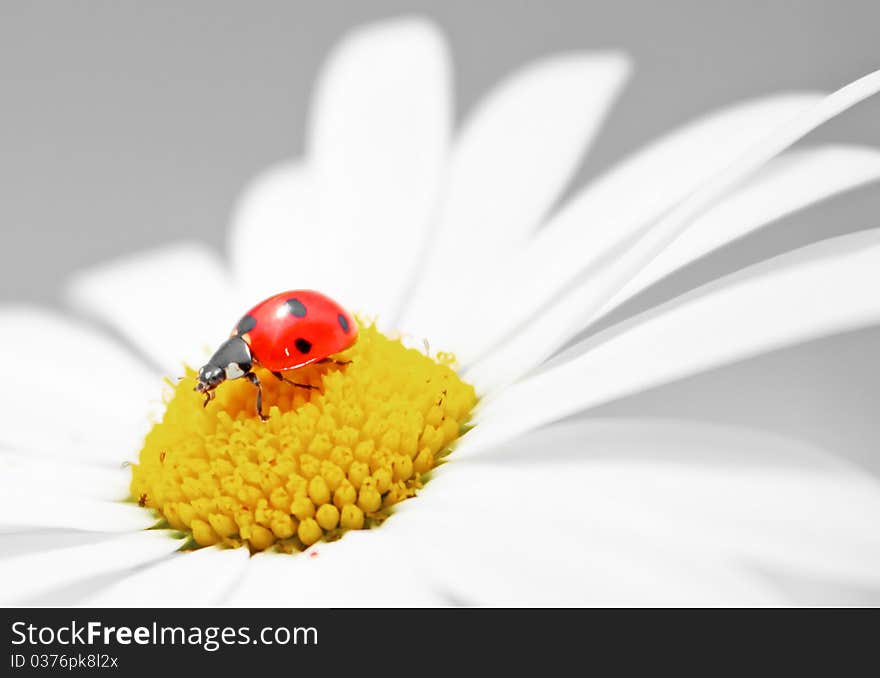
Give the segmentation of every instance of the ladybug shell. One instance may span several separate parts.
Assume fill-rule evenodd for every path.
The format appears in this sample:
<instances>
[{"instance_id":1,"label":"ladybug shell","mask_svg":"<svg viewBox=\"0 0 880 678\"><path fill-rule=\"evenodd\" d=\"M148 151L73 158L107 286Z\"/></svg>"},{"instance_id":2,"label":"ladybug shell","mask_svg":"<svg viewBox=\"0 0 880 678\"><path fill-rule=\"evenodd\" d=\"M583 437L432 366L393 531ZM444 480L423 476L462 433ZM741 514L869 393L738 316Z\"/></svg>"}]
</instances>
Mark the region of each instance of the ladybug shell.
<instances>
[{"instance_id":1,"label":"ladybug shell","mask_svg":"<svg viewBox=\"0 0 880 678\"><path fill-rule=\"evenodd\" d=\"M249 344L254 360L271 371L282 371L297 368L324 359L349 347L356 341L358 332L357 325L352 315L333 300L318 292L310 290L292 290L274 295L253 307L238 323L231 336L240 336Z\"/></svg>"}]
</instances>

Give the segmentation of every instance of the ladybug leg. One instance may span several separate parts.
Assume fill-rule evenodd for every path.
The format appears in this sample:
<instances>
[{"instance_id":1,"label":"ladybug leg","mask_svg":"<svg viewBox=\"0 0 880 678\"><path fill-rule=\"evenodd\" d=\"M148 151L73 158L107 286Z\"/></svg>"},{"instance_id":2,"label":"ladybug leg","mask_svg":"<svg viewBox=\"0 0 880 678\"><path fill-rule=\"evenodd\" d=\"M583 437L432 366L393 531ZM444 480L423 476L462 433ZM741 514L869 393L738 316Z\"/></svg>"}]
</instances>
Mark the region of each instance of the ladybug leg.
<instances>
[{"instance_id":1,"label":"ladybug leg","mask_svg":"<svg viewBox=\"0 0 880 678\"><path fill-rule=\"evenodd\" d=\"M203 407L207 407L208 403L216 397L216 393L212 390L210 391L206 391L205 394L205 400L203 404Z\"/></svg>"},{"instance_id":2,"label":"ladybug leg","mask_svg":"<svg viewBox=\"0 0 880 678\"><path fill-rule=\"evenodd\" d=\"M263 422L270 418L262 413L262 389L260 381L256 374L252 372L249 372L244 375L257 389L256 404L256 411Z\"/></svg>"},{"instance_id":3,"label":"ladybug leg","mask_svg":"<svg viewBox=\"0 0 880 678\"><path fill-rule=\"evenodd\" d=\"M312 385L299 383L288 379L280 372L272 372L273 376L282 381L295 386L298 387L310 390L319 390L319 387Z\"/></svg>"}]
</instances>

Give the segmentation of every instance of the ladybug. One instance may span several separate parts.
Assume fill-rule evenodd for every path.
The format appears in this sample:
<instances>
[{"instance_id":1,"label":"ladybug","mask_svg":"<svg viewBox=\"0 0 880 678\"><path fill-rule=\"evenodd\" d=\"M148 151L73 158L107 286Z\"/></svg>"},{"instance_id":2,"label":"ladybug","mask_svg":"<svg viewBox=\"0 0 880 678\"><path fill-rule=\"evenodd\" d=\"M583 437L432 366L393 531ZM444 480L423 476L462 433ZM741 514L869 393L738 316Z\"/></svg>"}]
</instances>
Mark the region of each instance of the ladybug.
<instances>
[{"instance_id":1,"label":"ladybug","mask_svg":"<svg viewBox=\"0 0 880 678\"><path fill-rule=\"evenodd\" d=\"M194 390L205 395L204 407L215 397L215 389L224 381L244 377L257 388L256 410L262 421L269 418L262 413L262 387L257 375L252 371L255 365L262 365L278 379L305 389L317 389L311 385L298 383L286 378L283 373L314 363L333 362L343 365L348 361L334 361L329 356L344 350L354 344L358 335L358 328L352 315L332 299L314 290L291 290L274 295L257 304L238 321L230 336L199 371L198 382Z\"/></svg>"}]
</instances>

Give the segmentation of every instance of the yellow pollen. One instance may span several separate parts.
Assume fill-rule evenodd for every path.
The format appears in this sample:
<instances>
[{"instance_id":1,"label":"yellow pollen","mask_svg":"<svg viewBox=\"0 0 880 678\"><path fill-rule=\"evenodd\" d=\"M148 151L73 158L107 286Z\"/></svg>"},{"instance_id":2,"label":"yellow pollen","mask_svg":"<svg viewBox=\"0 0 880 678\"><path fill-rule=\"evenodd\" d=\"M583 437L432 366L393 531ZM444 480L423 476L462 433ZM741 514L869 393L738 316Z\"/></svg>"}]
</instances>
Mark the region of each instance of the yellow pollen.
<instances>
[{"instance_id":1,"label":"yellow pollen","mask_svg":"<svg viewBox=\"0 0 880 678\"><path fill-rule=\"evenodd\" d=\"M336 539L346 531L378 526L388 515L393 505L416 494L429 473L457 439L477 399L473 387L463 382L453 369L454 357L443 353L434 359L383 335L372 325L363 325L355 345L336 357L350 364L329 363L304 367L294 372L296 382L317 385L320 390L308 390L278 381L267 370L256 369L263 386L263 407L270 417L265 423L257 417L255 407L256 389L244 379L229 381L218 387L215 399L203 408L203 396L193 391L197 375L191 368L174 387L162 419L148 433L137 464L132 465L131 495L140 505L158 511L172 528L191 533L193 546L223 545L297 552L319 541Z\"/></svg>"}]
</instances>

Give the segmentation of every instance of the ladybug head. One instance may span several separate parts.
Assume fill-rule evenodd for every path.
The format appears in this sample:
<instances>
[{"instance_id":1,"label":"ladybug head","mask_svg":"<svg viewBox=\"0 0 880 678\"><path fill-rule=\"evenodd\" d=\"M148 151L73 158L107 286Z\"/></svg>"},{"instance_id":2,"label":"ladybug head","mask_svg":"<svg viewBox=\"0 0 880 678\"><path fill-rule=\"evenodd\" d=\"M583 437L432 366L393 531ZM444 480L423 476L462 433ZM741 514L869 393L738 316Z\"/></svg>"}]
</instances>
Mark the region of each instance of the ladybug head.
<instances>
[{"instance_id":1,"label":"ladybug head","mask_svg":"<svg viewBox=\"0 0 880 678\"><path fill-rule=\"evenodd\" d=\"M210 392L226 380L239 378L250 372L253 366L253 358L248 344L240 337L235 336L229 339L222 344L206 364L199 371L199 380L194 390L200 392Z\"/></svg>"},{"instance_id":2,"label":"ladybug head","mask_svg":"<svg viewBox=\"0 0 880 678\"><path fill-rule=\"evenodd\" d=\"M214 389L226 379L225 370L220 366L209 363L200 368L199 373L199 380L195 388L196 391L201 392L209 391Z\"/></svg>"}]
</instances>

